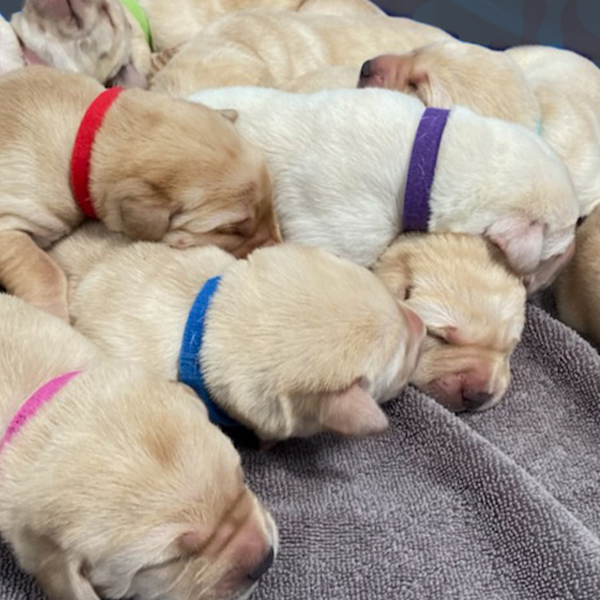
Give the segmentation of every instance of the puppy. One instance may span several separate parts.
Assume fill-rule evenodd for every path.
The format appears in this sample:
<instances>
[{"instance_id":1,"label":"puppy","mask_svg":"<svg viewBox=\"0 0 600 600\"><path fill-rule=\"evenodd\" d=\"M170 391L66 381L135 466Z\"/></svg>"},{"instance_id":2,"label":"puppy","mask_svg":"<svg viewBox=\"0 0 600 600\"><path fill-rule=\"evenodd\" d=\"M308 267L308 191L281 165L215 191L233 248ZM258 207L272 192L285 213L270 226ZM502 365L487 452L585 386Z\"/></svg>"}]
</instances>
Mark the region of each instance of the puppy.
<instances>
[{"instance_id":1,"label":"puppy","mask_svg":"<svg viewBox=\"0 0 600 600\"><path fill-rule=\"evenodd\" d=\"M225 16L213 22L175 52L168 51L168 61L157 60L156 64L163 67L151 78L151 88L175 96L185 96L199 89L238 85L282 88L307 73L329 65L338 66L350 66L359 69L364 60L376 53L386 51L404 52L427 43L451 38L448 34L436 28L407 19L373 15L354 15L338 16L296 13L255 9L242 11Z\"/></svg>"},{"instance_id":2,"label":"puppy","mask_svg":"<svg viewBox=\"0 0 600 600\"><path fill-rule=\"evenodd\" d=\"M273 180L275 206L286 241L325 247L364 266L371 266L401 231L407 174L414 140L424 109L418 100L386 90L330 90L308 95L294 94L258 88L227 88L198 92L190 98L216 108L232 107L239 111L238 131L264 151ZM502 249L513 269L522 274L527 272L531 291L550 282L555 270L570 257L579 210L571 179L559 158L538 135L518 125L480 116L460 107L452 110L443 134L430 194L429 232L450 231L484 235Z\"/></svg>"},{"instance_id":3,"label":"puppy","mask_svg":"<svg viewBox=\"0 0 600 600\"><path fill-rule=\"evenodd\" d=\"M231 122L208 108L139 90L129 90L122 93L108 111L96 136L91 157L90 191L97 216L111 229L123 232L131 237L165 242L178 247L214 243L241 256L262 243L280 240L272 209L269 177L261 154L240 138ZM66 281L61 271L42 250L69 232L83 220L83 213L76 203L69 182L70 162L76 135L84 114L102 89L98 83L84 76L64 73L44 67L31 67L10 73L0 80L0 165L3 177L0 199L0 282L11 292L54 314L67 318Z\"/></svg>"},{"instance_id":4,"label":"puppy","mask_svg":"<svg viewBox=\"0 0 600 600\"><path fill-rule=\"evenodd\" d=\"M374 267L374 271L392 291L421 317L428 331L418 365L410 380L412 384L430 394L446 407L454 411L489 409L505 395L510 379L510 357L521 336L525 317L525 289L520 280L505 264L497 249L477 236L450 234L412 234L400 236L384 253Z\"/></svg>"},{"instance_id":5,"label":"puppy","mask_svg":"<svg viewBox=\"0 0 600 600\"><path fill-rule=\"evenodd\" d=\"M243 482L239 456L229 441L208 419L206 411L187 387L148 374L139 367L104 358L94 346L66 324L5 294L0 297L0 380L0 438L29 397L54 379L68 374L72 378L13 434L0 452L0 532L11 545L22 567L35 576L51 600L97 600L101 598L234 599L245 597L272 562L277 546L277 531L272 518Z\"/></svg>"},{"instance_id":6,"label":"puppy","mask_svg":"<svg viewBox=\"0 0 600 600\"><path fill-rule=\"evenodd\" d=\"M474 45L451 41L429 45L402 56L382 56L369 61L363 67L359 86L374 86L397 90L415 95L428 106L449 107L462 104L484 115L497 117L520 123L539 133L557 153L569 170L578 196L581 217L589 214L600 202L600 109L597 101L600 96L600 69L587 59L571 51L541 46L519 47L500 52Z\"/></svg>"},{"instance_id":7,"label":"puppy","mask_svg":"<svg viewBox=\"0 0 600 600\"><path fill-rule=\"evenodd\" d=\"M600 265L598 259L600 248L600 207L596 207L577 230L576 239L576 251L575 256L558 279L554 288L559 315L562 321L586 337L596 345L600 347Z\"/></svg>"},{"instance_id":8,"label":"puppy","mask_svg":"<svg viewBox=\"0 0 600 600\"><path fill-rule=\"evenodd\" d=\"M150 70L150 52L145 48L146 43L142 35L133 28L122 5L116 0L26 0L22 11L14 14L10 22L22 44L24 58L27 64L44 64L64 70L86 74L104 84L134 87L146 87L148 74Z\"/></svg>"},{"instance_id":9,"label":"puppy","mask_svg":"<svg viewBox=\"0 0 600 600\"><path fill-rule=\"evenodd\" d=\"M25 60L20 46L19 41L9 23L0 14L0 75L25 66Z\"/></svg>"},{"instance_id":10,"label":"puppy","mask_svg":"<svg viewBox=\"0 0 600 600\"><path fill-rule=\"evenodd\" d=\"M371 272L319 249L281 245L255 251L245 260L238 261L218 248L176 250L161 244L138 243L122 248L122 238L114 248L112 240L86 227L59 243L51 253L70 276L70 309L75 327L94 341L110 356L141 362L154 373L172 381L178 376L178 359L186 323L194 301L208 279L221 274L222 279L208 309L203 342L197 356L211 400L231 418L253 431L259 439L269 442L326 431L349 435L368 435L387 428L387 419L377 404L397 396L414 370L424 332L422 321L411 311L400 304Z\"/></svg>"}]
</instances>

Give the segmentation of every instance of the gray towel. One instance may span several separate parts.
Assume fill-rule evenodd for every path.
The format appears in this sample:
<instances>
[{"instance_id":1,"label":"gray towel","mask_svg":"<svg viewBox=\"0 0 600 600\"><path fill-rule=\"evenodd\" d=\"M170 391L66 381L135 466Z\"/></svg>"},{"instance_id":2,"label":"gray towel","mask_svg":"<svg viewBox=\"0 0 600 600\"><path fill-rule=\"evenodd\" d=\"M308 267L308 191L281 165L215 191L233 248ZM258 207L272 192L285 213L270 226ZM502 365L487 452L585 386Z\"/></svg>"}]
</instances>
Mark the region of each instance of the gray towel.
<instances>
[{"instance_id":1,"label":"gray towel","mask_svg":"<svg viewBox=\"0 0 600 600\"><path fill-rule=\"evenodd\" d=\"M536 306L529 306L526 331L513 359L514 382L504 402L489 412L456 417L413 388L387 406L392 428L385 436L366 440L345 440L328 436L285 443L270 452L244 452L247 479L272 510L280 526L281 550L277 563L265 577L254 598L262 600L452 600L599 600L600 596L600 357L587 343ZM27 577L17 571L7 550L0 547L0 599L5 600L40 599Z\"/></svg>"}]
</instances>

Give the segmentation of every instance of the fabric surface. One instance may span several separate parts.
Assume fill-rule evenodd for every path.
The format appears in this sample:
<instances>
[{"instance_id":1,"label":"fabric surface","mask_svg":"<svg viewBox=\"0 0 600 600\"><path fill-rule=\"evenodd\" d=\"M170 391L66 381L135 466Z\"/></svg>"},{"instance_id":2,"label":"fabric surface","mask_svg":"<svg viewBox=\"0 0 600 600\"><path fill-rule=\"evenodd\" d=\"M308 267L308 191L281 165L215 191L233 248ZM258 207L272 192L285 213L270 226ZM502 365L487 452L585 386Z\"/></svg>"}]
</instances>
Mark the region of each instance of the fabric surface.
<instances>
[{"instance_id":1,"label":"fabric surface","mask_svg":"<svg viewBox=\"0 0 600 600\"><path fill-rule=\"evenodd\" d=\"M269 452L243 451L248 481L271 509L280 526L281 546L278 559L252 598L259 600L452 600L597 600L600 596L600 357L590 345L536 306L529 306L524 338L513 355L513 383L505 400L493 410L478 414L455 416L412 387L401 398L386 405L392 428L382 437L352 441L326 436L284 443ZM28 578L18 571L7 549L0 546L0 599L5 600L37 600L43 598Z\"/></svg>"}]
</instances>

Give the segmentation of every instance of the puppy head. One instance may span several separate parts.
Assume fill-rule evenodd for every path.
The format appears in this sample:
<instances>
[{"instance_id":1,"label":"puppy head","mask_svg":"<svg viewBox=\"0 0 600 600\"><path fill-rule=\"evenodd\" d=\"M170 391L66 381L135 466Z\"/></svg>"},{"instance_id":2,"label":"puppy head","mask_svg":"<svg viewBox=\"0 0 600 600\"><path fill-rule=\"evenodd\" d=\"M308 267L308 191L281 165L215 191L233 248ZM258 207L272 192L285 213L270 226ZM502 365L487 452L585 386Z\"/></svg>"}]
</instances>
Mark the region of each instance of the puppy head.
<instances>
[{"instance_id":1,"label":"puppy head","mask_svg":"<svg viewBox=\"0 0 600 600\"><path fill-rule=\"evenodd\" d=\"M237 117L235 111L215 111L202 105L137 90L130 90L119 99L114 111L109 112L101 131L104 141L100 149L100 135L93 160L102 163L103 175L91 189L98 206L98 213L110 229L122 232L133 238L164 242L178 248L214 244L240 257L257 247L280 242L281 238L273 207L271 183L265 162L260 152L240 137L232 121Z\"/></svg>"},{"instance_id":2,"label":"puppy head","mask_svg":"<svg viewBox=\"0 0 600 600\"><path fill-rule=\"evenodd\" d=\"M368 270L319 249L282 245L256 251L245 261L239 261L227 270L209 311L202 357L205 378L212 397L234 417L252 429L263 440L277 440L329 431L347 435L369 435L387 428L387 419L377 403L397 397L415 367L424 333L423 323L412 311L398 302Z\"/></svg>"},{"instance_id":3,"label":"puppy head","mask_svg":"<svg viewBox=\"0 0 600 600\"><path fill-rule=\"evenodd\" d=\"M78 408L87 412L75 417L68 415L62 425L70 434L56 447L39 478L47 485L37 511L43 518L33 520L16 547L25 567L34 572L51 598L58 600L97 600L101 598L158 598L169 600L235 599L247 594L273 562L277 544L277 530L271 517L244 483L240 460L229 440L208 421L206 411L193 393L182 385L152 379L133 368L125 370L112 367L86 387L85 381L72 381L71 391L91 398L87 408L80 402Z\"/></svg>"},{"instance_id":4,"label":"puppy head","mask_svg":"<svg viewBox=\"0 0 600 600\"><path fill-rule=\"evenodd\" d=\"M8 22L0 14L0 75L25 66L25 62L19 42L14 31Z\"/></svg>"},{"instance_id":5,"label":"puppy head","mask_svg":"<svg viewBox=\"0 0 600 600\"><path fill-rule=\"evenodd\" d=\"M134 65L132 46L132 29L125 12L118 0L26 0L23 11L14 15L11 23L23 43L25 58L29 64L41 63L50 65L60 69L87 74L104 84L146 87L145 78Z\"/></svg>"},{"instance_id":6,"label":"puppy head","mask_svg":"<svg viewBox=\"0 0 600 600\"><path fill-rule=\"evenodd\" d=\"M495 117L516 122L534 130L539 126L540 107L534 93L516 62L503 52L494 51L477 45L450 40L428 45L402 55L382 55L365 62L362 67L358 87L378 87L400 91L417 97L427 106L447 108L457 105L466 106L482 115Z\"/></svg>"},{"instance_id":7,"label":"puppy head","mask_svg":"<svg viewBox=\"0 0 600 600\"><path fill-rule=\"evenodd\" d=\"M375 274L381 278L391 290L421 317L427 330L422 356L410 381L452 411L484 410L496 404L506 392L510 379L509 359L522 333L525 315L525 290L519 279L494 256L498 252L480 237L454 234L402 235L382 256L374 268Z\"/></svg>"},{"instance_id":8,"label":"puppy head","mask_svg":"<svg viewBox=\"0 0 600 600\"><path fill-rule=\"evenodd\" d=\"M492 118L481 117L462 107L453 109L444 134L431 195L431 209L430 230L438 232L449 231L484 235L502 250L512 268L520 275L534 276L538 282L548 282L552 280L571 251L579 209L576 193L569 173L559 157L539 135L518 125ZM457 184L456 173L469 173L468 177L462 177Z\"/></svg>"}]
</instances>

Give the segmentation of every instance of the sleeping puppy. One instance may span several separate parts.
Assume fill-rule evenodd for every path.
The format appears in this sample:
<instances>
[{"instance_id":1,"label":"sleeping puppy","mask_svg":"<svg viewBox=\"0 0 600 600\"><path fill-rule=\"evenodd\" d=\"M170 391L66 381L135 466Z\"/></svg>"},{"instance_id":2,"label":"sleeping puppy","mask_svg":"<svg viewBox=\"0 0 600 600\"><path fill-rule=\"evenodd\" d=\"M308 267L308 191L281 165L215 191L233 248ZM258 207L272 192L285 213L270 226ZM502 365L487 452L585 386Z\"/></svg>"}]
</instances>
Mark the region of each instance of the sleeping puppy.
<instances>
[{"instance_id":1,"label":"sleeping puppy","mask_svg":"<svg viewBox=\"0 0 600 600\"><path fill-rule=\"evenodd\" d=\"M0 75L25 66L25 60L20 46L19 41L9 23L0 14Z\"/></svg>"},{"instance_id":2,"label":"sleeping puppy","mask_svg":"<svg viewBox=\"0 0 600 600\"><path fill-rule=\"evenodd\" d=\"M194 317L194 336L200 335L203 340L197 355L211 400L231 419L251 430L259 439L269 442L327 431L348 435L366 435L385 430L388 420L376 403L397 397L415 368L424 331L420 318L397 301L371 272L319 249L282 245L255 251L245 260L238 261L218 248L197 248L180 251L163 245L140 242L124 247L122 238L115 243L99 224L89 224L57 245L51 253L70 277L70 308L74 325L110 356L141 362L155 374L174 381L178 375L178 359L186 325L193 303L207 280L221 274L222 279L208 308L204 336L199 331L200 317Z\"/></svg>"},{"instance_id":3,"label":"sleeping puppy","mask_svg":"<svg viewBox=\"0 0 600 600\"><path fill-rule=\"evenodd\" d=\"M156 58L155 68L163 67L151 79L151 88L175 96L185 96L200 89L239 85L284 88L292 81L307 73L326 66L351 66L358 70L365 59L379 52L404 52L428 43L452 38L448 34L436 28L408 19L374 15L357 15L335 16L253 9L227 15L211 23L197 35L177 49L166 51L166 59Z\"/></svg>"},{"instance_id":4,"label":"sleeping puppy","mask_svg":"<svg viewBox=\"0 0 600 600\"><path fill-rule=\"evenodd\" d=\"M150 64L150 54L143 36L133 28L123 7L117 0L26 0L22 11L14 14L11 20L12 27L22 43L24 60L28 64L43 64L64 70L86 74L104 84L132 87L146 87Z\"/></svg>"},{"instance_id":5,"label":"sleeping puppy","mask_svg":"<svg viewBox=\"0 0 600 600\"><path fill-rule=\"evenodd\" d=\"M305 95L258 88L227 88L201 91L189 98L216 108L232 107L239 112L238 131L264 152L274 184L274 202L285 241L325 247L364 266L371 266L401 231L407 173L416 132L424 112L422 103L411 97L385 90L331 90ZM484 235L502 249L514 271L528 276L531 291L550 282L556 269L571 256L575 225L579 212L572 181L560 159L537 134L515 124L480 116L459 106L451 111L443 136L430 193L429 232L449 231Z\"/></svg>"},{"instance_id":6,"label":"sleeping puppy","mask_svg":"<svg viewBox=\"0 0 600 600\"><path fill-rule=\"evenodd\" d=\"M89 341L61 321L5 294L0 297L0 439L25 403L36 392L66 376L45 404L8 438L0 453L0 530L24 569L35 576L51 600L99 600L103 598L220 599L235 600L246 596L273 561L277 548L277 530L270 515L244 483L239 456L228 439L209 421L205 410L186 386L166 381L135 366L105 358Z\"/></svg>"},{"instance_id":7,"label":"sleeping puppy","mask_svg":"<svg viewBox=\"0 0 600 600\"><path fill-rule=\"evenodd\" d=\"M489 409L505 395L510 379L510 357L521 336L525 317L525 289L519 279L504 263L496 248L477 236L450 234L413 234L400 236L382 256L374 267L374 271L392 291L421 317L428 331L418 365L410 380L412 384L430 394L452 411Z\"/></svg>"},{"instance_id":8,"label":"sleeping puppy","mask_svg":"<svg viewBox=\"0 0 600 600\"><path fill-rule=\"evenodd\" d=\"M272 209L269 177L262 157L258 151L240 138L230 120L205 107L140 90L127 90L122 93L108 111L96 136L91 157L90 193L97 216L110 228L134 238L161 241L177 247L215 244L243 256L259 244L280 240ZM0 168L3 174L0 196L0 282L11 292L63 318L67 318L66 281L63 273L42 249L67 234L83 220L83 212L76 202L69 182L70 160L79 126L88 107L104 89L92 79L43 67L31 67L13 72L0 79Z\"/></svg>"},{"instance_id":9,"label":"sleeping puppy","mask_svg":"<svg viewBox=\"0 0 600 600\"><path fill-rule=\"evenodd\" d=\"M582 217L588 214L600 203L600 111L598 100L600 96L600 69L589 60L573 52L556 48L537 46L511 48L504 52L494 51L480 46L453 41L446 41L426 46L401 56L383 56L375 58L364 65L359 85L382 87L415 95L428 106L449 107L459 104L466 106L483 115L496 117L520 123L540 134L558 154L569 170L577 193Z\"/></svg>"},{"instance_id":10,"label":"sleeping puppy","mask_svg":"<svg viewBox=\"0 0 600 600\"><path fill-rule=\"evenodd\" d=\"M561 320L600 347L600 206L597 206L577 230L576 237L576 251L575 256L558 279L554 287L557 306Z\"/></svg>"}]
</instances>

